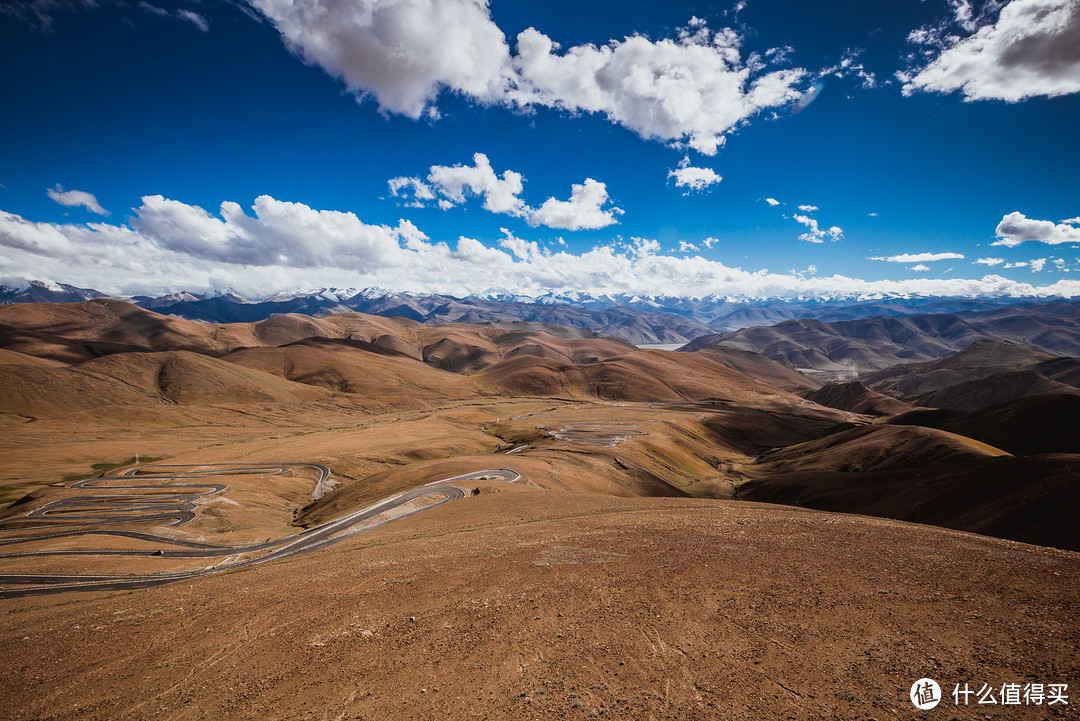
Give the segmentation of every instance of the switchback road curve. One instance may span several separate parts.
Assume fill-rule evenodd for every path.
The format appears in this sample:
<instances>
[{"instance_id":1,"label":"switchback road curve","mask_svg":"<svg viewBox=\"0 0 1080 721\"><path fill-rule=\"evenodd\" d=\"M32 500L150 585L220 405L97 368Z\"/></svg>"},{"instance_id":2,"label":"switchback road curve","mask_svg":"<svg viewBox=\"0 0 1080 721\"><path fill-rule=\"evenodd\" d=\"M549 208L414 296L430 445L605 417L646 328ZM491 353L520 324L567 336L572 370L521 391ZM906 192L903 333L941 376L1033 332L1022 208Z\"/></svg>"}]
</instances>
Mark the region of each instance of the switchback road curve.
<instances>
[{"instance_id":1,"label":"switchback road curve","mask_svg":"<svg viewBox=\"0 0 1080 721\"><path fill-rule=\"evenodd\" d=\"M0 599L72 591L96 591L141 588L171 583L318 550L394 520L410 516L465 496L467 492L453 483L480 480L518 481L521 475L511 469L489 469L429 482L334 520L281 539L259 544L228 546L201 543L136 531L103 528L94 528L4 539L0 538L0 552L26 543L82 536L109 536L147 541L159 545L157 549L77 549L0 553L0 564L5 559L56 556L153 556L177 559L190 558L223 559L216 564L199 570L132 575L70 575L16 574L0 575ZM0 532L7 525L20 531L84 525L110 525L144 521L174 521L166 525L179 526L194 520L198 498L223 492L228 486L197 479L240 474L279 475L295 468L315 468L320 474L316 489L322 489L330 474L329 468L316 464L284 464L229 464L140 466L119 476L81 481L70 487L130 491L124 494L81 496L57 500L27 514L0 521ZM391 516L390 512L424 496L442 496L441 500ZM183 483L148 483L152 481L179 480ZM23 525L27 522L42 521L44 525Z\"/></svg>"},{"instance_id":2,"label":"switchback road curve","mask_svg":"<svg viewBox=\"0 0 1080 721\"><path fill-rule=\"evenodd\" d=\"M312 496L316 501L324 494L331 470L322 464L297 463L247 465L233 464L162 464L132 468L118 476L94 478L76 482L70 488L88 488L92 490L132 491L128 494L82 495L56 500L25 515L0 520L0 530L5 526L26 530L50 528L60 525L83 525L107 523L173 521L173 526L186 524L195 518L196 503L200 498L221 493L227 485L198 481L204 477L228 475L279 475L298 468L311 468L319 473ZM42 519L47 523L38 526L28 525L28 519ZM191 480L183 484L164 484L160 481ZM167 490L172 493L150 493L159 490Z\"/></svg>"}]
</instances>

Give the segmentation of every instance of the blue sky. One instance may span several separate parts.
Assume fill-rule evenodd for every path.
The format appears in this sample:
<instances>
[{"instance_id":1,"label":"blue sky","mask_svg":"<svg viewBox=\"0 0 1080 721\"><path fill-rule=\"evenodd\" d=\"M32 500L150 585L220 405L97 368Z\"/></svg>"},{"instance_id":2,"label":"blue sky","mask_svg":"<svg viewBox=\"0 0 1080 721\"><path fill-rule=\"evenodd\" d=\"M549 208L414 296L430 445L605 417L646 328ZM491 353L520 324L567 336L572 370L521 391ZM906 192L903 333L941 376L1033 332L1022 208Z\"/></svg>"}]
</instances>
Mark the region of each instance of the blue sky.
<instances>
[{"instance_id":1,"label":"blue sky","mask_svg":"<svg viewBox=\"0 0 1080 721\"><path fill-rule=\"evenodd\" d=\"M543 289L705 295L766 295L893 292L931 295L1080 293L1080 8L1074 0L831 2L664 3L438 0L272 0L155 3L124 0L0 0L0 53L6 110L0 119L0 278L40 278L126 293L233 287L255 297L288 287L369 286L463 294L493 289L535 294Z\"/></svg>"}]
</instances>

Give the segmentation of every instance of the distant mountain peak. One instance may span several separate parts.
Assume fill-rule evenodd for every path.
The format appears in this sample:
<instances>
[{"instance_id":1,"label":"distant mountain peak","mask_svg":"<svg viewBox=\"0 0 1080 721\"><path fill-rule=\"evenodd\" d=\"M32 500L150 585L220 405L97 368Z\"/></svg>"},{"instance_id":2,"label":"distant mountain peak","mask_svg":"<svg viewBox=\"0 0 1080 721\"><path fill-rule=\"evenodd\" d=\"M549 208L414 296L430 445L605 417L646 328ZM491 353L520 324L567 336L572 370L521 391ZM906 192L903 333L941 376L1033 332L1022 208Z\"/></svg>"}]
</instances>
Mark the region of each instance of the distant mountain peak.
<instances>
[{"instance_id":1,"label":"distant mountain peak","mask_svg":"<svg viewBox=\"0 0 1080 721\"><path fill-rule=\"evenodd\" d=\"M238 293L230 287L218 290L212 290L205 295L206 298L219 298L226 301L241 304L246 304L250 302L247 298Z\"/></svg>"}]
</instances>

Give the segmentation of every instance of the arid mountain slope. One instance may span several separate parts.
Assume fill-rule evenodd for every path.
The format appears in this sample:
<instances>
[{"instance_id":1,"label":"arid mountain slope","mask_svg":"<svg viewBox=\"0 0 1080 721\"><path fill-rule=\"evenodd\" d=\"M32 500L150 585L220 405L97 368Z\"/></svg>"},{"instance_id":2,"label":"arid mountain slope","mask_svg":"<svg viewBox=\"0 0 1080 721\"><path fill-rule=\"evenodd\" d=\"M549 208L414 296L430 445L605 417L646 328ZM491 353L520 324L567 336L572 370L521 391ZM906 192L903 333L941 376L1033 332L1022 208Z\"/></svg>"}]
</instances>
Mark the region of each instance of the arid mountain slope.
<instances>
[{"instance_id":1,"label":"arid mountain slope","mask_svg":"<svg viewBox=\"0 0 1080 721\"><path fill-rule=\"evenodd\" d=\"M30 366L42 368L57 368L64 367L66 364L47 358L41 358L15 351L4 349L0 349L0 366L5 365Z\"/></svg>"},{"instance_id":2,"label":"arid mountain slope","mask_svg":"<svg viewBox=\"0 0 1080 721\"><path fill-rule=\"evenodd\" d=\"M789 400L791 395L702 355L658 350L637 350L590 364L568 365L545 359L537 361L535 357L516 357L490 367L471 377L487 392L502 395L567 395L571 397L590 397L616 401L669 401L719 399L746 402L769 398Z\"/></svg>"},{"instance_id":3,"label":"arid mountain slope","mask_svg":"<svg viewBox=\"0 0 1080 721\"><path fill-rule=\"evenodd\" d=\"M739 488L737 498L905 520L1080 551L1080 535L1074 522L1080 512L1080 494L1076 493L1080 477L1080 455L1059 454L1021 457L1005 456L887 470L848 472L791 469L773 474L763 472ZM846 449L838 449L841 455L837 468L846 460Z\"/></svg>"},{"instance_id":4,"label":"arid mountain slope","mask_svg":"<svg viewBox=\"0 0 1080 721\"><path fill-rule=\"evenodd\" d=\"M329 392L187 351L168 351L156 353L131 353L115 354L68 367L0 366L0 412L33 417L60 417L76 413L115 414L120 418L127 412L139 414L149 410L168 412L170 404L188 405L266 403L300 404L328 399Z\"/></svg>"},{"instance_id":5,"label":"arid mountain slope","mask_svg":"<svg viewBox=\"0 0 1080 721\"><path fill-rule=\"evenodd\" d=\"M889 367L898 363L934 360L963 349L980 340L1008 341L1064 356L1080 356L1080 323L1076 318L1080 304L1061 303L964 314L917 315L899 318L877 317L827 323L813 319L790 320L767 327L758 327L696 338L684 349L695 350L710 344L719 344L760 353L795 367L835 372L844 371L864 373Z\"/></svg>"},{"instance_id":6,"label":"arid mountain slope","mask_svg":"<svg viewBox=\"0 0 1080 721\"><path fill-rule=\"evenodd\" d=\"M985 378L965 382L920 395L906 397L913 405L963 411L974 411L1026 397L1055 394L1080 394L1080 389L1051 380L1032 370L994 374Z\"/></svg>"},{"instance_id":7,"label":"arid mountain slope","mask_svg":"<svg viewBox=\"0 0 1080 721\"><path fill-rule=\"evenodd\" d=\"M351 312L317 318L290 314L250 323L217 324L182 320L148 311L121 301L101 299L83 303L16 304L0 307L0 345L6 349L70 363L114 353L137 351L186 350L219 357L239 348L276 347L314 338L359 341L423 360L434 367L455 372L474 371L516 355L533 355L569 363L590 362L633 350L633 346L619 339L598 337L592 332L540 324L425 325L400 318L386 318Z\"/></svg>"},{"instance_id":8,"label":"arid mountain slope","mask_svg":"<svg viewBox=\"0 0 1080 721\"><path fill-rule=\"evenodd\" d=\"M915 410L890 419L890 424L915 425L937 428L970 437L1015 454L1066 453L1080 454L1080 433L1077 429L1077 420L1080 416L1080 395L1072 394L1027 397L970 413L948 410Z\"/></svg>"},{"instance_id":9,"label":"arid mountain slope","mask_svg":"<svg viewBox=\"0 0 1080 721\"><path fill-rule=\"evenodd\" d=\"M714 344L700 348L696 352L727 367L740 372L764 383L795 392L821 387L821 382L796 371L791 367L759 353L752 352L721 345Z\"/></svg>"},{"instance_id":10,"label":"arid mountain slope","mask_svg":"<svg viewBox=\"0 0 1080 721\"><path fill-rule=\"evenodd\" d=\"M964 347L986 335L955 316L941 315L900 318L876 318L830 323L813 320L791 320L767 327L750 328L734 332L698 338L686 346L685 350L695 350L714 343L760 353L795 367L834 371L862 371L883 368L899 363L937 358Z\"/></svg>"},{"instance_id":11,"label":"arid mountain slope","mask_svg":"<svg viewBox=\"0 0 1080 721\"><path fill-rule=\"evenodd\" d=\"M755 465L759 471L769 476L794 471L834 471L842 473L853 473L918 468L943 463L963 463L1007 455L1005 452L969 438L936 429L911 426L867 425L832 433L821 438L780 448L759 456Z\"/></svg>"},{"instance_id":12,"label":"arid mountain slope","mask_svg":"<svg viewBox=\"0 0 1080 721\"><path fill-rule=\"evenodd\" d=\"M303 384L361 396L363 405L374 410L409 406L416 401L468 397L474 393L472 384L460 375L435 369L418 360L381 346L361 342L314 338L278 347L248 348L235 351L221 358L230 365L252 369Z\"/></svg>"},{"instance_id":13,"label":"arid mountain slope","mask_svg":"<svg viewBox=\"0 0 1080 721\"><path fill-rule=\"evenodd\" d=\"M86 350L80 358L60 357L64 361L79 360L117 352L141 351L186 350L211 355L221 355L239 347L275 346L312 337L342 338L354 334L377 336L389 333L415 339L411 329L419 324L399 319L390 319L353 313L327 318L316 318L300 315L282 315L251 323L217 324L185 320L148 311L123 301L97 299L81 303L43 303L0 306L0 323L11 328L0 339L10 349L44 356L52 352L46 345L47 340L63 347L81 344ZM17 337L9 341L7 336L16 331L38 338L41 349L24 349L31 341Z\"/></svg>"},{"instance_id":14,"label":"arid mountain slope","mask_svg":"<svg viewBox=\"0 0 1080 721\"><path fill-rule=\"evenodd\" d=\"M884 416L911 410L912 406L905 402L874 390L859 381L827 385L815 390L803 393L804 397L821 405L861 414Z\"/></svg>"},{"instance_id":15,"label":"arid mountain slope","mask_svg":"<svg viewBox=\"0 0 1080 721\"><path fill-rule=\"evenodd\" d=\"M933 361L900 364L862 376L859 379L877 391L893 395L919 395L942 389L963 382L981 379L999 373L1027 370L1037 370L1042 362L1057 358L1052 354L1010 342L979 340L961 351Z\"/></svg>"}]
</instances>

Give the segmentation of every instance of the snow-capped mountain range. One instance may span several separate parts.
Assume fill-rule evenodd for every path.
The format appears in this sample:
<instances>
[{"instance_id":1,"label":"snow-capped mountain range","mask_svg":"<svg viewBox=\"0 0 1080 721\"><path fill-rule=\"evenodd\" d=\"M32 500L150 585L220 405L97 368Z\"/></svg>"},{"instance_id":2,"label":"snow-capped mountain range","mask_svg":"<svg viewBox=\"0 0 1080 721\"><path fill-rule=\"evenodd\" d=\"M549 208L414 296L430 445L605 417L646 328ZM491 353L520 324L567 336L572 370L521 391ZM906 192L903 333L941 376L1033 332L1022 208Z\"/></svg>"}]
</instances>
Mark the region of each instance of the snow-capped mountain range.
<instances>
[{"instance_id":1,"label":"snow-capped mountain range","mask_svg":"<svg viewBox=\"0 0 1080 721\"><path fill-rule=\"evenodd\" d=\"M289 289L250 299L229 288L206 292L180 291L157 297L139 295L121 298L158 313L211 322L251 322L287 312L320 316L342 312L358 312L387 316L402 316L422 323L528 321L587 328L640 344L680 343L705 335L801 318L834 321L879 316L896 317L933 313L968 313L1024 303L1045 302L1045 298L977 298L867 297L857 294L822 297L763 299L711 295L698 298L548 291L535 295L523 295L495 289L461 298L439 294L398 292L377 288L329 288ZM0 287L0 304L32 302L78 302L112 296L97 290L41 281L32 281Z\"/></svg>"}]
</instances>

